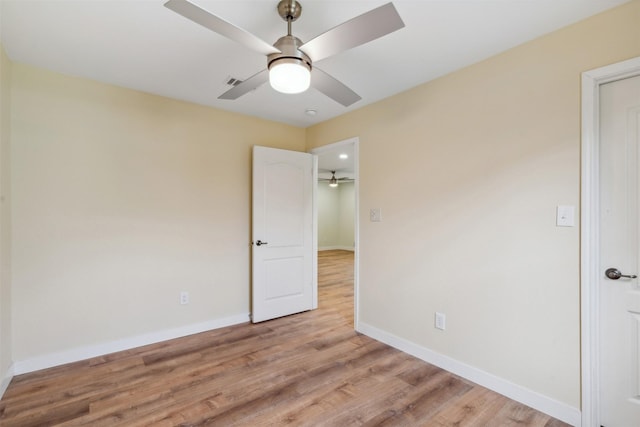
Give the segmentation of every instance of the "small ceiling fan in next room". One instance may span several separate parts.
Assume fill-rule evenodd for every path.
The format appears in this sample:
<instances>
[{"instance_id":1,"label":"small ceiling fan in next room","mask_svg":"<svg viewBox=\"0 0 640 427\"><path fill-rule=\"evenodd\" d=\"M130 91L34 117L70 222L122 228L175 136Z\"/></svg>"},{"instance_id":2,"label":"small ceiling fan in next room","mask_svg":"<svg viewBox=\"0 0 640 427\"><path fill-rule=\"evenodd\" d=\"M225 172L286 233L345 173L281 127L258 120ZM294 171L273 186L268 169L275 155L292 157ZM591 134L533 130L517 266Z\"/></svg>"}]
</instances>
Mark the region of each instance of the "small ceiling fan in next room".
<instances>
[{"instance_id":1,"label":"small ceiling fan in next room","mask_svg":"<svg viewBox=\"0 0 640 427\"><path fill-rule=\"evenodd\" d=\"M302 7L297 0L281 0L277 6L277 12L287 23L287 34L280 38L272 45L245 30L238 27L186 0L169 0L164 6L188 19L267 57L267 68L250 77L218 97L220 99L234 100L268 82L277 91L290 94L303 92L312 86L330 98L346 107L360 100L360 96L338 80L316 67L313 63L381 37L404 27L403 22L392 3L388 3L345 22L306 42L302 41L292 34L292 23L298 19L302 12Z\"/></svg>"},{"instance_id":2,"label":"small ceiling fan in next room","mask_svg":"<svg viewBox=\"0 0 640 427\"><path fill-rule=\"evenodd\" d=\"M318 181L322 181L329 182L329 186L332 187L336 187L338 186L340 182L350 182L354 181L354 179L349 177L337 177L335 176L337 171L333 170L331 171L326 171L331 173L331 178L319 178Z\"/></svg>"}]
</instances>

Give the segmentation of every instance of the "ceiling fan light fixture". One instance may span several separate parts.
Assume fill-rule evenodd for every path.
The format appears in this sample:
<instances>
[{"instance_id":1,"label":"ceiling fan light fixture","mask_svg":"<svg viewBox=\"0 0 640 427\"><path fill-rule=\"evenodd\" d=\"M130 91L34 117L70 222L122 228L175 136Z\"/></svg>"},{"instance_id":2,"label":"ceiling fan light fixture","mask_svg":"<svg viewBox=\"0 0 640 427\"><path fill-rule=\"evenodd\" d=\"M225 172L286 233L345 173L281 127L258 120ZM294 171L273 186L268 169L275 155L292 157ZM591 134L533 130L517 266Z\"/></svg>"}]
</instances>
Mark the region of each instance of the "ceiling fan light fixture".
<instances>
[{"instance_id":1,"label":"ceiling fan light fixture","mask_svg":"<svg viewBox=\"0 0 640 427\"><path fill-rule=\"evenodd\" d=\"M294 94L306 91L310 85L310 67L303 61L297 58L281 58L274 61L269 64L269 82L273 89L282 93L289 94Z\"/></svg>"},{"instance_id":2,"label":"ceiling fan light fixture","mask_svg":"<svg viewBox=\"0 0 640 427\"><path fill-rule=\"evenodd\" d=\"M278 14L287 24L287 34L271 45L255 35L196 5L187 0L167 0L164 6L191 21L245 46L250 49L267 56L267 70L262 70L224 92L218 99L234 100L256 89L268 80L275 90L286 93L299 93L304 91L310 86L312 65L312 59L318 61L377 39L404 27L404 23L391 2L352 18L304 43L292 34L292 23L301 16L302 7L297 0L280 0L277 7ZM314 72L314 87L330 98L346 107L363 99L340 81L317 68Z\"/></svg>"},{"instance_id":3,"label":"ceiling fan light fixture","mask_svg":"<svg viewBox=\"0 0 640 427\"><path fill-rule=\"evenodd\" d=\"M289 34L280 38L273 46L281 52L268 55L267 60L267 65L269 72L269 82L273 89L282 93L289 94L294 94L304 92L309 88L311 80L311 59L298 48L303 44L301 40Z\"/></svg>"},{"instance_id":4,"label":"ceiling fan light fixture","mask_svg":"<svg viewBox=\"0 0 640 427\"><path fill-rule=\"evenodd\" d=\"M338 182L335 176L335 171L332 171L332 176L330 180L329 181L329 186L334 188L337 187L338 187Z\"/></svg>"}]
</instances>

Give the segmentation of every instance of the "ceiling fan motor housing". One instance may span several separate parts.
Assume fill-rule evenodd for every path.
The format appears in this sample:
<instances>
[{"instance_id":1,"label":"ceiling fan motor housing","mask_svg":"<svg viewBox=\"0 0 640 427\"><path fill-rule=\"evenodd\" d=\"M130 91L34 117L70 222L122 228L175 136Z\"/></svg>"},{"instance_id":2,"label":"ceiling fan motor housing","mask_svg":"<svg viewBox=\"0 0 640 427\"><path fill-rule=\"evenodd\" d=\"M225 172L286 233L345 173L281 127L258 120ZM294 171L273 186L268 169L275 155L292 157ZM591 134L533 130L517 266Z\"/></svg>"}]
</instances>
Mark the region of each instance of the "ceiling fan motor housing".
<instances>
[{"instance_id":1,"label":"ceiling fan motor housing","mask_svg":"<svg viewBox=\"0 0 640 427\"><path fill-rule=\"evenodd\" d=\"M275 63L289 62L302 65L311 71L312 65L311 59L298 48L303 44L301 40L294 36L290 35L287 35L280 38L273 46L280 50L280 52L271 54L267 56L267 62L269 70Z\"/></svg>"}]
</instances>

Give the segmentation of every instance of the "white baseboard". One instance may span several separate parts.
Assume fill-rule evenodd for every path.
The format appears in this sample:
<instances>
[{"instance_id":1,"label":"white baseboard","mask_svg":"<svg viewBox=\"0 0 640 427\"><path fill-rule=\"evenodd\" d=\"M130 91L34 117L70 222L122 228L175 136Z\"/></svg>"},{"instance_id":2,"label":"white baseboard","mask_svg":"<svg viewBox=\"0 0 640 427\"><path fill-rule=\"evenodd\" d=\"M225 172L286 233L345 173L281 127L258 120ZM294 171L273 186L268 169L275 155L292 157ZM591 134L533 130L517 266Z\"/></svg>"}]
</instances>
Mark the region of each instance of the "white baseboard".
<instances>
[{"instance_id":1,"label":"white baseboard","mask_svg":"<svg viewBox=\"0 0 640 427\"><path fill-rule=\"evenodd\" d=\"M20 361L14 362L14 374L18 375L60 365L79 361L112 353L194 334L237 324L249 322L249 313L243 313L234 316L218 319L213 319L208 321L176 328L136 336L99 344L81 347L69 350L43 355Z\"/></svg>"},{"instance_id":2,"label":"white baseboard","mask_svg":"<svg viewBox=\"0 0 640 427\"><path fill-rule=\"evenodd\" d=\"M580 410L531 390L451 358L379 329L360 321L358 325L358 331L366 335L450 372L537 410L576 427L581 427L581 414Z\"/></svg>"},{"instance_id":3,"label":"white baseboard","mask_svg":"<svg viewBox=\"0 0 640 427\"><path fill-rule=\"evenodd\" d=\"M1 399L8 387L14 375L15 370L14 369L14 364L11 364L8 369L4 374L0 382L0 399Z\"/></svg>"},{"instance_id":4,"label":"white baseboard","mask_svg":"<svg viewBox=\"0 0 640 427\"><path fill-rule=\"evenodd\" d=\"M334 250L338 250L355 251L355 248L352 246L324 246L318 248L318 251Z\"/></svg>"}]
</instances>

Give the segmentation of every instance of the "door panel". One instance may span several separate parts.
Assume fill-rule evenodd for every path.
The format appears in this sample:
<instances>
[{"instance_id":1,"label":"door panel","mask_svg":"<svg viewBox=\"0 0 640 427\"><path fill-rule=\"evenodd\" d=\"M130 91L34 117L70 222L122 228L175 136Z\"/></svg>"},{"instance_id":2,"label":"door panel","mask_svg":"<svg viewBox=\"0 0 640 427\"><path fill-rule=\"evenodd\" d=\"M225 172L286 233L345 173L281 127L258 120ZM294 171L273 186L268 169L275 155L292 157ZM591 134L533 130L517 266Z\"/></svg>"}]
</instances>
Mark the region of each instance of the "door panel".
<instances>
[{"instance_id":1,"label":"door panel","mask_svg":"<svg viewBox=\"0 0 640 427\"><path fill-rule=\"evenodd\" d=\"M299 257L281 258L277 259L265 260L265 280L268 285L265 297L268 300L287 297L295 297L304 294L304 283L297 278L303 277L304 271L304 257Z\"/></svg>"},{"instance_id":2,"label":"door panel","mask_svg":"<svg viewBox=\"0 0 640 427\"><path fill-rule=\"evenodd\" d=\"M600 389L601 425L609 427L639 425L640 414L640 289L637 278L620 278L614 281L604 275L605 270L613 267L628 275L638 274L639 261L638 208L638 177L640 129L640 76L601 85L600 93L600 203L600 254L602 277L600 284Z\"/></svg>"},{"instance_id":3,"label":"door panel","mask_svg":"<svg viewBox=\"0 0 640 427\"><path fill-rule=\"evenodd\" d=\"M314 156L310 154L262 147L253 147L253 215L252 234L254 242L252 246L253 271L252 276L252 322L259 322L304 311L313 309L315 299L317 283L313 269L314 263L313 226Z\"/></svg>"},{"instance_id":4,"label":"door panel","mask_svg":"<svg viewBox=\"0 0 640 427\"><path fill-rule=\"evenodd\" d=\"M272 247L283 247L302 246L304 242L305 210L306 206L304 181L308 172L303 165L296 165L288 163L278 163L270 162L263 165L263 175L265 182L264 212L266 216L264 221L265 235Z\"/></svg>"}]
</instances>

